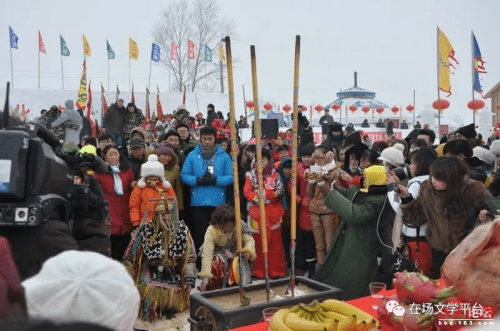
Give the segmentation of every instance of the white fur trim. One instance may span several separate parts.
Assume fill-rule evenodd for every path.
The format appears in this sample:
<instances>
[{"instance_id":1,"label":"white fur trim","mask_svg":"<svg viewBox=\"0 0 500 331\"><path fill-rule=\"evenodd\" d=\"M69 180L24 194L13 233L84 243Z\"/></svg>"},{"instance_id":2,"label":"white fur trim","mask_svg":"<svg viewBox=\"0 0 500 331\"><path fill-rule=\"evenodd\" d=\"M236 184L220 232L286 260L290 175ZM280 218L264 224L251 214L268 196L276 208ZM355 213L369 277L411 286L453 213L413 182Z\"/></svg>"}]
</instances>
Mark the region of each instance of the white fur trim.
<instances>
[{"instance_id":1,"label":"white fur trim","mask_svg":"<svg viewBox=\"0 0 500 331\"><path fill-rule=\"evenodd\" d=\"M137 186L140 188L144 188L146 187L146 183L144 179L145 178L142 178L138 181Z\"/></svg>"},{"instance_id":2,"label":"white fur trim","mask_svg":"<svg viewBox=\"0 0 500 331\"><path fill-rule=\"evenodd\" d=\"M308 179L308 183L312 184L316 183L316 180L312 179Z\"/></svg>"},{"instance_id":3,"label":"white fur trim","mask_svg":"<svg viewBox=\"0 0 500 331\"><path fill-rule=\"evenodd\" d=\"M164 178L166 177L162 177L162 183L163 187L167 189L170 188L171 188L171 184L168 182L169 181Z\"/></svg>"},{"instance_id":4,"label":"white fur trim","mask_svg":"<svg viewBox=\"0 0 500 331\"><path fill-rule=\"evenodd\" d=\"M322 181L317 183L318 186L322 186L326 183L325 182L323 179Z\"/></svg>"}]
</instances>

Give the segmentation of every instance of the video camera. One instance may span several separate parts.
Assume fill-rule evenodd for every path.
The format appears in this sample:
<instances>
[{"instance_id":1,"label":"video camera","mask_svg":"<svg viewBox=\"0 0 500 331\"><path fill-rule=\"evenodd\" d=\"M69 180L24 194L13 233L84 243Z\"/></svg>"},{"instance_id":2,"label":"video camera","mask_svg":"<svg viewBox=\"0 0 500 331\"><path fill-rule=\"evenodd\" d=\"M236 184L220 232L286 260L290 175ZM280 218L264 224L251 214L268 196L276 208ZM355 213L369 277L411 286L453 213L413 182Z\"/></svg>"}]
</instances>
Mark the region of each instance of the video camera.
<instances>
[{"instance_id":1,"label":"video camera","mask_svg":"<svg viewBox=\"0 0 500 331\"><path fill-rule=\"evenodd\" d=\"M3 125L0 125L0 226L36 226L49 217L65 221L70 219L73 210L79 210L78 206L86 203L91 195L88 185L74 185L73 174L74 170L83 165L88 164L93 156L86 155L80 156L75 153L62 153L60 141L51 132L38 124L30 122L23 126L9 127L9 83L7 83L7 92L3 116Z\"/></svg>"}]
</instances>

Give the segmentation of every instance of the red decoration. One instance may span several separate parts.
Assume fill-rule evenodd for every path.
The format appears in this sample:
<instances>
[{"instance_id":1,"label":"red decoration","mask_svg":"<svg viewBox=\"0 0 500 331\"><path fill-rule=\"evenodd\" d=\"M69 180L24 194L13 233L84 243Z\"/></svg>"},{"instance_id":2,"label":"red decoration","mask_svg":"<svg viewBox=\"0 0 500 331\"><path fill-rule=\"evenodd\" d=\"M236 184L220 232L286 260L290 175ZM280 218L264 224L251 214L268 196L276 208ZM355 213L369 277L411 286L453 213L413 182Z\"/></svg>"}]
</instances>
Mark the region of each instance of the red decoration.
<instances>
[{"instance_id":1,"label":"red decoration","mask_svg":"<svg viewBox=\"0 0 500 331\"><path fill-rule=\"evenodd\" d=\"M378 107L376 110L376 112L380 114L380 115L384 112L384 108L382 107Z\"/></svg>"},{"instance_id":2,"label":"red decoration","mask_svg":"<svg viewBox=\"0 0 500 331\"><path fill-rule=\"evenodd\" d=\"M480 109L484 108L485 104L486 103L482 100L479 99L475 100L469 101L467 105L469 109L474 110L472 111L477 111Z\"/></svg>"},{"instance_id":3,"label":"red decoration","mask_svg":"<svg viewBox=\"0 0 500 331\"><path fill-rule=\"evenodd\" d=\"M395 114L397 114L399 111L399 107L395 106L394 105L391 109L391 111Z\"/></svg>"},{"instance_id":4,"label":"red decoration","mask_svg":"<svg viewBox=\"0 0 500 331\"><path fill-rule=\"evenodd\" d=\"M436 100L432 103L432 107L437 110L440 111L442 111L446 109L450 106L450 102L448 100L444 99L438 99L440 100Z\"/></svg>"},{"instance_id":5,"label":"red decoration","mask_svg":"<svg viewBox=\"0 0 500 331\"><path fill-rule=\"evenodd\" d=\"M252 100L248 100L246 103L246 106L249 108L253 108L254 106L254 102Z\"/></svg>"},{"instance_id":6,"label":"red decoration","mask_svg":"<svg viewBox=\"0 0 500 331\"><path fill-rule=\"evenodd\" d=\"M287 112L291 111L291 106L289 104L285 104L282 108L284 112L289 113Z\"/></svg>"},{"instance_id":7,"label":"red decoration","mask_svg":"<svg viewBox=\"0 0 500 331\"><path fill-rule=\"evenodd\" d=\"M409 113L413 112L414 108L414 106L412 105L408 105L406 108Z\"/></svg>"},{"instance_id":8,"label":"red decoration","mask_svg":"<svg viewBox=\"0 0 500 331\"><path fill-rule=\"evenodd\" d=\"M349 105L349 110L354 113L357 109L357 106L353 105L351 105L350 107Z\"/></svg>"},{"instance_id":9,"label":"red decoration","mask_svg":"<svg viewBox=\"0 0 500 331\"><path fill-rule=\"evenodd\" d=\"M365 106L362 107L362 110L365 114L369 112L370 111L370 107L369 107L365 105Z\"/></svg>"},{"instance_id":10,"label":"red decoration","mask_svg":"<svg viewBox=\"0 0 500 331\"><path fill-rule=\"evenodd\" d=\"M308 107L306 105L302 105L302 112L304 112L308 110Z\"/></svg>"},{"instance_id":11,"label":"red decoration","mask_svg":"<svg viewBox=\"0 0 500 331\"><path fill-rule=\"evenodd\" d=\"M319 104L315 106L315 110L319 113L321 113L322 109L323 111L323 106L322 106Z\"/></svg>"},{"instance_id":12,"label":"red decoration","mask_svg":"<svg viewBox=\"0 0 500 331\"><path fill-rule=\"evenodd\" d=\"M264 109L267 109L265 110L270 111L273 107L270 103L266 103L265 105L264 103Z\"/></svg>"},{"instance_id":13,"label":"red decoration","mask_svg":"<svg viewBox=\"0 0 500 331\"><path fill-rule=\"evenodd\" d=\"M340 109L340 105L336 104L333 104L332 107L332 109L336 112Z\"/></svg>"}]
</instances>

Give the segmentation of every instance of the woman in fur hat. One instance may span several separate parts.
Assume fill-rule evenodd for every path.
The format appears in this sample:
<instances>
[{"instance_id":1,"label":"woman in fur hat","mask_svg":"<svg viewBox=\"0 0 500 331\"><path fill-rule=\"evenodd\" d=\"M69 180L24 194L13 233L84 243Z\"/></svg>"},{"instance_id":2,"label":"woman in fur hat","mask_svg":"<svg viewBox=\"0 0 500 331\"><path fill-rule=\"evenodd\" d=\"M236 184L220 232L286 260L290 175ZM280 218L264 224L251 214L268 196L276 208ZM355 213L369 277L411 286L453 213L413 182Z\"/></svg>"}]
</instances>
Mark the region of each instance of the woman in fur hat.
<instances>
[{"instance_id":1,"label":"woman in fur hat","mask_svg":"<svg viewBox=\"0 0 500 331\"><path fill-rule=\"evenodd\" d=\"M141 178L132 192L129 203L130 209L130 218L134 227L139 226L141 222L149 220L153 217L155 202L151 199L158 199L162 197L175 197L176 195L170 183L165 178L164 165L158 161L158 155L149 155L148 161L141 166Z\"/></svg>"}]
</instances>

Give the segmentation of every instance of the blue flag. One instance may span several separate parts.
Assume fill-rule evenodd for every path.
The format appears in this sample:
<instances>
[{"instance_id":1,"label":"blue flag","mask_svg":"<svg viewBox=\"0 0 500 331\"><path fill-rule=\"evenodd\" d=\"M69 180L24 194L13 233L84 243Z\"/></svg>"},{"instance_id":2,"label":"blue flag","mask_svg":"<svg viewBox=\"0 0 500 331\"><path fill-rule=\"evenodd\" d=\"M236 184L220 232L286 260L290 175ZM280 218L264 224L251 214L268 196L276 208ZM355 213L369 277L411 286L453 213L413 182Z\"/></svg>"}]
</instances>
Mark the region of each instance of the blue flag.
<instances>
[{"instance_id":1,"label":"blue flag","mask_svg":"<svg viewBox=\"0 0 500 331\"><path fill-rule=\"evenodd\" d=\"M155 62L159 62L160 60L160 48L157 44L153 43L152 44L152 49L151 56L151 60Z\"/></svg>"},{"instance_id":2,"label":"blue flag","mask_svg":"<svg viewBox=\"0 0 500 331\"><path fill-rule=\"evenodd\" d=\"M9 26L10 38L10 47L13 48L18 49L18 39L19 39L15 33L14 33L13 29Z\"/></svg>"},{"instance_id":3,"label":"blue flag","mask_svg":"<svg viewBox=\"0 0 500 331\"><path fill-rule=\"evenodd\" d=\"M473 45L474 67L474 76L475 74L473 89L477 92L481 94L483 98L485 98L484 93L481 86L479 78L479 74L482 73L487 73L484 66L485 62L483 58L482 57L477 41L473 33Z\"/></svg>"}]
</instances>

